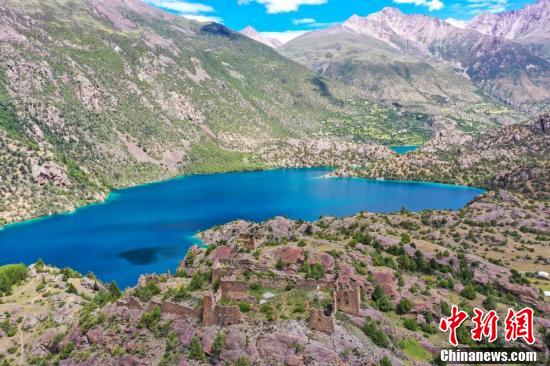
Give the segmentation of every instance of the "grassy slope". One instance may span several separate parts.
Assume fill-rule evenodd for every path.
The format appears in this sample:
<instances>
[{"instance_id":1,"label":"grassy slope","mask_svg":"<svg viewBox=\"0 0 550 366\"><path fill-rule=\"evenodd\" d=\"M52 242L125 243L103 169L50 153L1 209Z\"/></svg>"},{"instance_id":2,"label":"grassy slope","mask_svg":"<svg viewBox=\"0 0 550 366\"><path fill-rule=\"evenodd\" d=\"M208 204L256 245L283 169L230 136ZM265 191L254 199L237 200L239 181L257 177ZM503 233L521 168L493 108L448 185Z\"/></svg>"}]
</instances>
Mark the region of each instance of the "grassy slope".
<instances>
[{"instance_id":1,"label":"grassy slope","mask_svg":"<svg viewBox=\"0 0 550 366\"><path fill-rule=\"evenodd\" d=\"M350 33L336 27L332 29L310 33L295 39L281 48L282 54L322 73L357 87L383 103L403 105L408 109L423 114L445 117L455 121L462 130L469 132L480 132L504 122L509 122L518 116L513 111L484 94L467 79L450 66L440 62L436 62L428 57L416 57L391 47L371 37Z\"/></svg>"},{"instance_id":2,"label":"grassy slope","mask_svg":"<svg viewBox=\"0 0 550 366\"><path fill-rule=\"evenodd\" d=\"M203 25L143 8L143 3L130 2L129 8L117 8L118 1L97 4L82 0L69 3L57 0L20 2L13 0L0 7L0 16L16 39L3 44L0 59L1 78L0 99L2 108L0 130L2 174L7 180L0 190L0 220L9 221L66 209L100 198L110 189L197 171L204 172L254 168L262 166L257 156L246 156L237 151L253 151L254 147L278 139L333 136L390 143L423 142L430 134L426 122L365 100L359 92L335 81L319 77L298 64L284 58L269 48L220 27ZM39 186L31 175L32 169L47 164L59 166L70 182L70 187L60 187L50 184ZM167 156L178 155L177 163L171 165ZM30 26L25 20L28 15L36 22ZM138 11L128 10L137 5Z\"/></svg>"}]
</instances>

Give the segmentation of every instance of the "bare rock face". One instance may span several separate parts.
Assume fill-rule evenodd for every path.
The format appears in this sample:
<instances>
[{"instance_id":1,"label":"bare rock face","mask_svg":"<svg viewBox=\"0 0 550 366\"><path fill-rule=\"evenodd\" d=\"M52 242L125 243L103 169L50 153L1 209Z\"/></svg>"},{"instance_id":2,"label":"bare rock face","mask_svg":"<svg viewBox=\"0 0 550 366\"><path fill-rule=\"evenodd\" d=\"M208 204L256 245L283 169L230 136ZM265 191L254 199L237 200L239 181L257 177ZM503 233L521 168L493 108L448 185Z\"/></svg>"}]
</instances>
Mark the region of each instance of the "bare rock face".
<instances>
[{"instance_id":1,"label":"bare rock face","mask_svg":"<svg viewBox=\"0 0 550 366\"><path fill-rule=\"evenodd\" d=\"M525 43L535 42L539 42L543 43L544 39L548 40L550 31L550 2L547 0L540 0L532 4L527 5L525 8L515 11L504 12L500 14L483 13L474 18L467 26L468 29L472 29L484 34L501 37Z\"/></svg>"},{"instance_id":2,"label":"bare rock face","mask_svg":"<svg viewBox=\"0 0 550 366\"><path fill-rule=\"evenodd\" d=\"M265 223L266 224L267 230L271 233L274 239L278 239L287 238L290 236L293 225L293 221L283 217L277 217Z\"/></svg>"},{"instance_id":3,"label":"bare rock face","mask_svg":"<svg viewBox=\"0 0 550 366\"><path fill-rule=\"evenodd\" d=\"M300 248L288 247L283 247L278 250L278 257L285 263L289 264L293 264L303 260L304 256L304 250Z\"/></svg>"},{"instance_id":4,"label":"bare rock face","mask_svg":"<svg viewBox=\"0 0 550 366\"><path fill-rule=\"evenodd\" d=\"M397 279L392 269L382 269L376 268L372 270L372 272L375 279L380 285L384 290L387 295L392 299L397 299L400 297L398 287Z\"/></svg>"},{"instance_id":5,"label":"bare rock face","mask_svg":"<svg viewBox=\"0 0 550 366\"><path fill-rule=\"evenodd\" d=\"M32 175L35 180L39 185L43 185L51 183L57 186L64 187L70 187L71 183L65 172L61 168L55 164L51 163L46 164L41 166L35 165L32 168Z\"/></svg>"},{"instance_id":6,"label":"bare rock face","mask_svg":"<svg viewBox=\"0 0 550 366\"><path fill-rule=\"evenodd\" d=\"M478 257L471 255L465 255L468 259L475 263L473 269L474 281L481 284L490 283L494 283L503 289L510 292L523 302L535 306L539 306L538 297L538 292L532 287L511 283L510 278L511 274L509 270L503 267L491 263Z\"/></svg>"}]
</instances>

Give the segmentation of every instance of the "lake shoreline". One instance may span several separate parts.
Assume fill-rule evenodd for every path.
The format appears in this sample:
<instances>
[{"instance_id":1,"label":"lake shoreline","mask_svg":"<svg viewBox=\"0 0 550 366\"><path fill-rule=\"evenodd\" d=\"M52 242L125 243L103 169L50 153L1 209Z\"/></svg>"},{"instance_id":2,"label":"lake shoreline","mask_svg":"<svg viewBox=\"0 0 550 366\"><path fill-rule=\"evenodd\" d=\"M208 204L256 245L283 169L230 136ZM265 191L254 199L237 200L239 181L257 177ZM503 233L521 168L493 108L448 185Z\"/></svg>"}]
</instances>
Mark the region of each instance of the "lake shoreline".
<instances>
[{"instance_id":1,"label":"lake shoreline","mask_svg":"<svg viewBox=\"0 0 550 366\"><path fill-rule=\"evenodd\" d=\"M367 177L363 177L350 175L333 175L338 171L338 167L328 166L295 166L291 167L268 167L261 169L255 169L235 170L215 172L195 172L152 181L124 186L115 188L104 194L102 199L93 201L66 211L54 212L48 215L37 216L33 217L25 218L0 225L0 231L5 230L11 227L18 225L32 224L56 215L72 215L81 209L104 204L116 198L116 192L139 187L144 187L157 184L161 184L170 181L184 179L190 177L197 176L239 173L247 173L291 169L333 169L322 178L361 179L375 181L381 181L391 183L431 184L452 187L457 187L473 189L480 189L486 192L487 188L466 185L462 185L446 182L419 180L405 180L383 179Z\"/></svg>"},{"instance_id":2,"label":"lake shoreline","mask_svg":"<svg viewBox=\"0 0 550 366\"><path fill-rule=\"evenodd\" d=\"M335 168L276 168L254 172L236 172L221 174L186 175L162 182L151 183L113 191L103 202L86 205L68 213L42 217L9 225L8 229L0 231L0 241L6 253L3 263L21 262L33 264L38 258L61 267L71 267L83 273L91 271L104 280L114 280L123 284L131 283L142 273L159 273L175 267L191 246L201 243L197 234L210 228L238 220L255 224L280 216L311 222L325 216L344 217L363 212L386 214L397 213L404 207L413 212L428 210L459 210L485 191L466 187L420 182L395 182L366 179L328 179L322 178Z\"/></svg>"}]
</instances>

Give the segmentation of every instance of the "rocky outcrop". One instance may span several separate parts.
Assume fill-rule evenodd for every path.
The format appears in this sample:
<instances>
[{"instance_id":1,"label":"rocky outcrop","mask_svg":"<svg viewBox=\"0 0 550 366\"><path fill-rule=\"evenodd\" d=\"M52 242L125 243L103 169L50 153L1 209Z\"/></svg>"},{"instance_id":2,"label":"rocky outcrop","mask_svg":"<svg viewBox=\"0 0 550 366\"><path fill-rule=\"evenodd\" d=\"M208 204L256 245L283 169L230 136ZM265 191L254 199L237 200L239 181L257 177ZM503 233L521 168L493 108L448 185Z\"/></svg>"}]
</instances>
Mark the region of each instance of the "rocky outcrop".
<instances>
[{"instance_id":1,"label":"rocky outcrop","mask_svg":"<svg viewBox=\"0 0 550 366\"><path fill-rule=\"evenodd\" d=\"M50 184L62 187L70 187L71 183L65 172L60 167L52 163L42 165L34 165L32 168L32 175L36 182L41 185Z\"/></svg>"}]
</instances>

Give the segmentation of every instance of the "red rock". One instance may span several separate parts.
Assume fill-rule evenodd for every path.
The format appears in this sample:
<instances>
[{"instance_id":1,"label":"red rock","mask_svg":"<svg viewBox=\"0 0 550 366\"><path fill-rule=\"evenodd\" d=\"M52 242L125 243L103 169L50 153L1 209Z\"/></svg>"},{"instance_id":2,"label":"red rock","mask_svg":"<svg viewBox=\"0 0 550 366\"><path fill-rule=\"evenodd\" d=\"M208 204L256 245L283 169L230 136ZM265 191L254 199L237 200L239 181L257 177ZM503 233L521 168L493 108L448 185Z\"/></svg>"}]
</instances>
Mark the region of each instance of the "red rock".
<instances>
[{"instance_id":1,"label":"red rock","mask_svg":"<svg viewBox=\"0 0 550 366\"><path fill-rule=\"evenodd\" d=\"M278 258L282 260L284 263L289 264L295 264L296 262L300 262L304 260L303 252L304 252L302 248L288 247L283 247L278 250L278 255L277 253Z\"/></svg>"},{"instance_id":2,"label":"red rock","mask_svg":"<svg viewBox=\"0 0 550 366\"><path fill-rule=\"evenodd\" d=\"M334 258L330 255L326 253L320 253L316 256L319 262L323 267L326 272L330 272L333 270L334 264Z\"/></svg>"},{"instance_id":3,"label":"red rock","mask_svg":"<svg viewBox=\"0 0 550 366\"><path fill-rule=\"evenodd\" d=\"M294 355L288 355L285 359L285 365L288 366L296 366L303 365L303 362L301 357Z\"/></svg>"},{"instance_id":4,"label":"red rock","mask_svg":"<svg viewBox=\"0 0 550 366\"><path fill-rule=\"evenodd\" d=\"M103 329L99 328L92 328L94 329L90 329L86 334L86 338L87 337L89 343L94 344L99 344L103 343Z\"/></svg>"},{"instance_id":5,"label":"red rock","mask_svg":"<svg viewBox=\"0 0 550 366\"><path fill-rule=\"evenodd\" d=\"M398 290L397 277L396 279L395 275L392 269L388 269L377 268L372 270L373 275L376 281L384 290L387 295L392 299L396 299L400 298Z\"/></svg>"},{"instance_id":6,"label":"red rock","mask_svg":"<svg viewBox=\"0 0 550 366\"><path fill-rule=\"evenodd\" d=\"M211 255L211 259L214 260L218 260L227 259L231 258L232 249L230 246L226 245L222 245L222 246L217 247Z\"/></svg>"}]
</instances>

